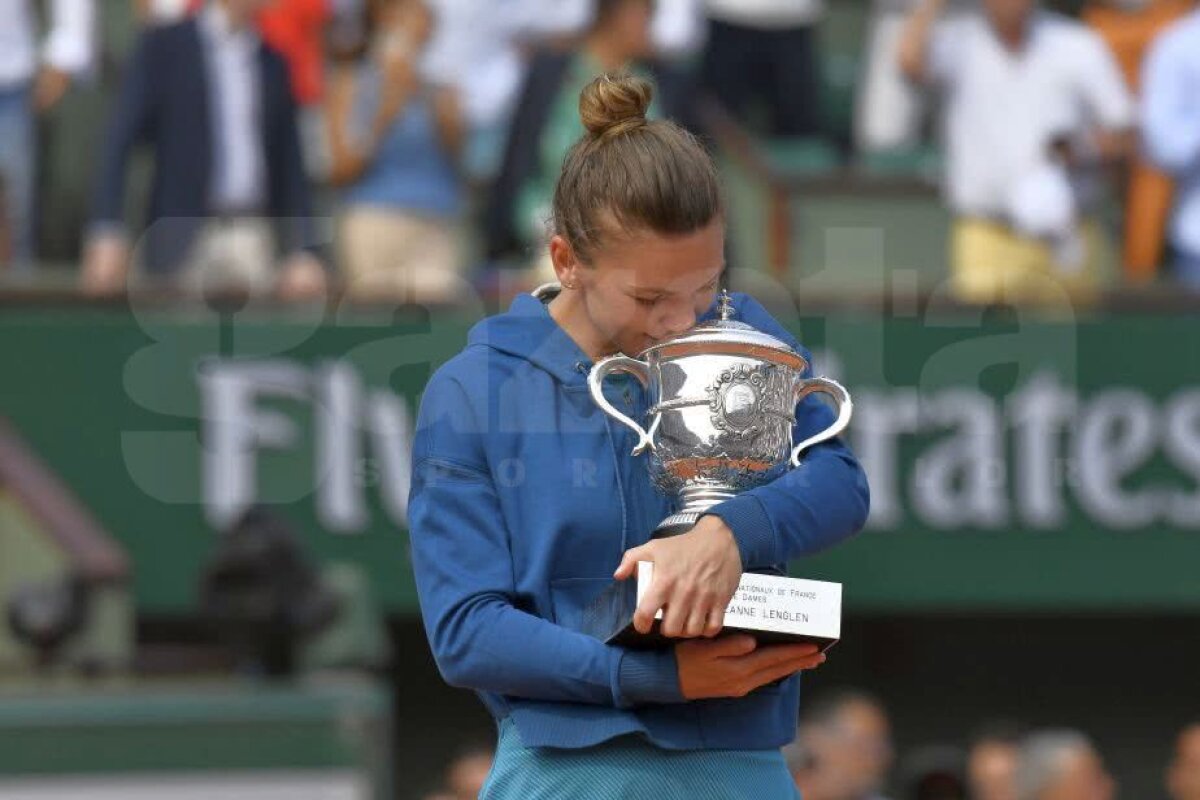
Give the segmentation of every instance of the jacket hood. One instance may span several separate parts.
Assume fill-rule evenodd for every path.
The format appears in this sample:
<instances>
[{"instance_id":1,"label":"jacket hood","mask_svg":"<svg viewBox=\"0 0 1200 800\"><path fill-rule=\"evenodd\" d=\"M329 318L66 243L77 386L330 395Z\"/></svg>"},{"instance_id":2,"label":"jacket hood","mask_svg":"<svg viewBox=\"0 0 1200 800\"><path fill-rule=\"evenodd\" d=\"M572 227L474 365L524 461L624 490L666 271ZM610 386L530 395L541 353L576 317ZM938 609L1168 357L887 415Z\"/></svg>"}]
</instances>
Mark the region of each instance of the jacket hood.
<instances>
[{"instance_id":1,"label":"jacket hood","mask_svg":"<svg viewBox=\"0 0 1200 800\"><path fill-rule=\"evenodd\" d=\"M593 362L551 316L546 303L562 289L556 282L539 287L532 292L518 295L506 312L483 320L473 326L468 335L468 345L481 345L526 360L555 377L560 383L584 385Z\"/></svg>"}]
</instances>

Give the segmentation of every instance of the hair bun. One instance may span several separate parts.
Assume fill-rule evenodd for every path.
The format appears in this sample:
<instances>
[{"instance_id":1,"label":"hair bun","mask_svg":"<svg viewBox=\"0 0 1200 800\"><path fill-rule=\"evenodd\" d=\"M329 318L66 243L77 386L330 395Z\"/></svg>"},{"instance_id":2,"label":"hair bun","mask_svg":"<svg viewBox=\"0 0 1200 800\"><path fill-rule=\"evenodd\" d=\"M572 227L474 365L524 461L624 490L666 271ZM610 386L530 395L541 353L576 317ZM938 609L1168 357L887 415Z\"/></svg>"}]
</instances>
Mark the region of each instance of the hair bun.
<instances>
[{"instance_id":1,"label":"hair bun","mask_svg":"<svg viewBox=\"0 0 1200 800\"><path fill-rule=\"evenodd\" d=\"M579 111L582 123L593 137L613 136L646 124L646 114L653 96L653 85L647 80L627 74L605 74L593 80L580 92Z\"/></svg>"}]
</instances>

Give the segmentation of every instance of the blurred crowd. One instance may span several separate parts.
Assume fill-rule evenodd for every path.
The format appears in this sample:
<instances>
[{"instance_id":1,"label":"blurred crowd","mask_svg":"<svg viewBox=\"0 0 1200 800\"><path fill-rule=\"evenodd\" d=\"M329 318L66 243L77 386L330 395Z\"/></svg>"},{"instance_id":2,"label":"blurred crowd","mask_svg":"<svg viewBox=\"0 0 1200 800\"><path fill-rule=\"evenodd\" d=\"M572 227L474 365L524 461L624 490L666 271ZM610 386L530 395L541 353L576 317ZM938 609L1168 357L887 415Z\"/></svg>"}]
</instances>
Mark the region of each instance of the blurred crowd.
<instances>
[{"instance_id":1,"label":"blurred crowd","mask_svg":"<svg viewBox=\"0 0 1200 800\"><path fill-rule=\"evenodd\" d=\"M1067 728L1025 729L1013 722L999 721L984 725L965 744L933 745L897 751L887 711L875 697L855 689L832 690L803 703L798 738L783 751L803 800L1051 800L1111 800L1119 795L1119 780L1109 773L1102 752L1084 732ZM1164 741L1163 794L1170 800L1200 800L1200 722L1179 731L1172 752ZM475 800L487 776L492 753L476 744L454 757L446 769L443 786L423 800Z\"/></svg>"},{"instance_id":2,"label":"blurred crowd","mask_svg":"<svg viewBox=\"0 0 1200 800\"><path fill-rule=\"evenodd\" d=\"M119 292L136 283L194 292L227 286L303 300L336 288L354 297L453 303L494 264L524 267L530 283L550 277L543 250L550 196L563 154L582 132L576 107L579 89L598 72L630 69L653 77L658 88L651 114L674 119L710 142L705 106L710 99L759 140L803 141L823 138L821 28L830 0L188 0L136 0L138 39L124 61L105 129L71 132L94 166L78 282L93 295ZM967 302L1092 296L1100 288L1099 264L1116 240L1127 280L1153 278L1163 263L1181 286L1200 291L1200 15L1191 0L1097 0L1065 14L1030 0L862 0L868 18L852 136L837 145L847 168L866 159L913 159L930 150L940 153L943 197L952 218L949 279L955 295ZM36 274L37 118L72 88L87 92L97 68L97 0L0 0L0 259L13 277ZM131 197L131 161L140 147L152 152L154 169L146 197ZM1119 197L1120 226L1105 218L1106 202ZM144 208L144 218L131 223L130 207Z\"/></svg>"}]
</instances>

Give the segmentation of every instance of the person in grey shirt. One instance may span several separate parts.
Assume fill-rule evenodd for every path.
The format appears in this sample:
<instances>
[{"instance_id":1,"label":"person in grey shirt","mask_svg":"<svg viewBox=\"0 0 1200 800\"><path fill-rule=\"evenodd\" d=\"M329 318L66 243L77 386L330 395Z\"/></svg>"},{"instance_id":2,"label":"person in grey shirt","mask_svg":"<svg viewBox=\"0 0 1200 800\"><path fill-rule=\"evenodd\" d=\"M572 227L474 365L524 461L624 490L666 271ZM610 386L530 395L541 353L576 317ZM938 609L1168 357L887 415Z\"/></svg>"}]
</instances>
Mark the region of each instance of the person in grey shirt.
<instances>
[{"instance_id":1,"label":"person in grey shirt","mask_svg":"<svg viewBox=\"0 0 1200 800\"><path fill-rule=\"evenodd\" d=\"M1111 800L1115 795L1116 784L1106 770L1099 754L1088 737L1076 730L1041 730L1029 735L1021 744L1017 773L1017 800Z\"/></svg>"},{"instance_id":2,"label":"person in grey shirt","mask_svg":"<svg viewBox=\"0 0 1200 800\"><path fill-rule=\"evenodd\" d=\"M888 716L880 702L867 693L850 688L823 693L805 707L796 740L783 750L794 780L804 800L884 800L880 793L895 758Z\"/></svg>"}]
</instances>

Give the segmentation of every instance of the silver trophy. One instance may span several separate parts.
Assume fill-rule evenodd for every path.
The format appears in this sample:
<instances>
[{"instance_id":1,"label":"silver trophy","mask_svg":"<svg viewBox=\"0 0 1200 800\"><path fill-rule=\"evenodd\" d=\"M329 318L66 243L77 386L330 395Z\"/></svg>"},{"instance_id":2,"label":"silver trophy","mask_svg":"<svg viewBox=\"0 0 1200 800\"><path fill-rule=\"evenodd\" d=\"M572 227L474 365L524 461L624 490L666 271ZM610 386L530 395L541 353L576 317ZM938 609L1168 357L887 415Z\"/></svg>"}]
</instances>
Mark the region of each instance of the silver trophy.
<instances>
[{"instance_id":1,"label":"silver trophy","mask_svg":"<svg viewBox=\"0 0 1200 800\"><path fill-rule=\"evenodd\" d=\"M648 467L655 487L676 500L677 511L662 521L651 535L656 538L688 531L706 510L735 494L770 482L799 463L803 450L838 435L850 421L853 403L847 391L832 379L801 377L808 366L804 357L780 340L735 320L728 293L721 293L718 318L650 347L640 359L619 355L603 359L589 373L589 389L600 409L638 434L634 455L649 451ZM807 640L832 645L840 629L841 585L747 572L726 616L726 628L748 631L765 640ZM629 625L636 602L652 579L649 563L640 568L635 593L617 584L594 601L585 616L587 630L600 639L625 644L643 644ZM603 395L603 380L614 373L630 373L651 395L645 427L615 408ZM792 439L796 405L808 395L820 392L832 397L837 419L826 429L794 445Z\"/></svg>"}]
</instances>

